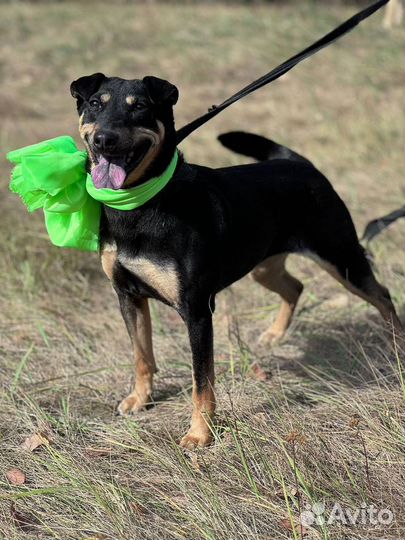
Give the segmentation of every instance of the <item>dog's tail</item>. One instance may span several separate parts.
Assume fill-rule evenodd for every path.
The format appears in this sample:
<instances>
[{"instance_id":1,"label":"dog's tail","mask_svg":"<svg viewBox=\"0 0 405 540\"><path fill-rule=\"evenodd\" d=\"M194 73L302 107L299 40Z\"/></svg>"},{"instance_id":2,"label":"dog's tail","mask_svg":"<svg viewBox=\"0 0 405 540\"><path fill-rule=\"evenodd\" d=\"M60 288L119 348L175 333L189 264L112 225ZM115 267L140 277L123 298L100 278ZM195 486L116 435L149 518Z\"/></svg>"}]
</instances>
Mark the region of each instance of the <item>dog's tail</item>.
<instances>
[{"instance_id":1,"label":"dog's tail","mask_svg":"<svg viewBox=\"0 0 405 540\"><path fill-rule=\"evenodd\" d=\"M405 205L400 208L382 217L373 220L368 223L364 231L362 239L364 241L369 242L391 224L401 218L405 218Z\"/></svg>"},{"instance_id":2,"label":"dog's tail","mask_svg":"<svg viewBox=\"0 0 405 540\"><path fill-rule=\"evenodd\" d=\"M253 158L258 161L264 161L276 159L284 159L303 162L313 164L307 159L289 148L279 144L274 141L259 135L240 131L233 131L217 136L223 146L237 153Z\"/></svg>"}]
</instances>

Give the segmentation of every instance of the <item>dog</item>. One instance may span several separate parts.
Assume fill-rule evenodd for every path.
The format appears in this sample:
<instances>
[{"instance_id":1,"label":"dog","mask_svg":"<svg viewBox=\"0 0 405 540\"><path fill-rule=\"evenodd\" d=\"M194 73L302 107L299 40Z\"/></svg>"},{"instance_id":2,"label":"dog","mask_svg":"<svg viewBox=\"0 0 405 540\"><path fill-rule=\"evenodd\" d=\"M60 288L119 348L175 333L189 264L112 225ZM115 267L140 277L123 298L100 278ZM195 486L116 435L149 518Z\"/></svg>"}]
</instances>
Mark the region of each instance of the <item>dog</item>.
<instances>
[{"instance_id":1,"label":"dog","mask_svg":"<svg viewBox=\"0 0 405 540\"><path fill-rule=\"evenodd\" d=\"M274 159L286 159L304 162L312 164L309 160L291 149L259 135L240 131L225 133L218 136L218 139L223 146L236 153L253 158L257 161L262 161ZM405 218L405 204L403 206L381 217L372 220L367 224L360 240L368 244L378 235L393 223L402 218ZM371 259L371 253L368 253L368 258Z\"/></svg>"},{"instance_id":2,"label":"dog","mask_svg":"<svg viewBox=\"0 0 405 540\"><path fill-rule=\"evenodd\" d=\"M349 212L327 179L304 157L288 153L271 160L264 153L262 162L216 169L187 163L180 153L173 177L158 194L138 209L125 211L103 206L100 230L101 265L117 294L121 311L133 345L136 381L132 392L118 405L119 414L134 414L151 403L153 376L156 371L148 299L157 299L172 307L180 314L187 328L191 347L193 372L193 409L190 428L179 443L187 449L206 446L212 442L212 421L215 411L212 315L214 311L216 294L249 273L259 284L281 296L281 307L275 322L264 334L262 341L272 343L285 335L303 288L302 283L286 271L285 262L289 253L301 253L312 258L348 289L377 308L388 325L399 333L401 325L387 289L378 283L360 244ZM71 93L77 102L80 134L88 151L90 170L99 187L130 188L160 175L166 170L176 151L176 136L173 108L178 99L178 89L168 81L151 76L142 79L126 80L97 73L71 82Z\"/></svg>"}]
</instances>

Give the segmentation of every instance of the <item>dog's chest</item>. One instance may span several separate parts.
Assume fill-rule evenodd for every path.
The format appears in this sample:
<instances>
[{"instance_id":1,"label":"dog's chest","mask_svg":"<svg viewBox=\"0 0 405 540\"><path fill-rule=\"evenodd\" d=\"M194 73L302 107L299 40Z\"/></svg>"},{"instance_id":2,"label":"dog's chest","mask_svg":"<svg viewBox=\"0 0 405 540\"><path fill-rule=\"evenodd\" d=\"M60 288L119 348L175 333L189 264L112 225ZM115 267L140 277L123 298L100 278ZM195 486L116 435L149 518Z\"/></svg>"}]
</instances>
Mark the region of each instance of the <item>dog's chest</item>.
<instances>
[{"instance_id":1,"label":"dog's chest","mask_svg":"<svg viewBox=\"0 0 405 540\"><path fill-rule=\"evenodd\" d=\"M103 270L111 281L113 278L114 267L118 263L131 273L134 277L140 280L158 293L158 295L174 306L178 306L180 299L180 283L178 270L174 262L168 261L157 261L142 255L138 255L134 257L128 255L124 252L119 251L114 243L104 245L101 255L101 261Z\"/></svg>"}]
</instances>

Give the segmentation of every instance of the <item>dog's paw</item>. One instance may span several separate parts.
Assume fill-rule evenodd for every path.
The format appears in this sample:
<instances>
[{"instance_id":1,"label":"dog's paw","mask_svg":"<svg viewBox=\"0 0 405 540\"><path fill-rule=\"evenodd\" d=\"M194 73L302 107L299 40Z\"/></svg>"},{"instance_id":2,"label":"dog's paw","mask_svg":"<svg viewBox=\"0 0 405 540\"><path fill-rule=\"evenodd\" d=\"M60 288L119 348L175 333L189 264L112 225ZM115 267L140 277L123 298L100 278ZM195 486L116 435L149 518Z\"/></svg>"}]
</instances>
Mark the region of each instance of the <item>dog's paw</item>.
<instances>
[{"instance_id":1,"label":"dog's paw","mask_svg":"<svg viewBox=\"0 0 405 540\"><path fill-rule=\"evenodd\" d=\"M188 450L195 450L196 448L200 448L205 447L211 444L213 439L212 435L210 431L206 432L197 433L190 430L180 441L180 446Z\"/></svg>"},{"instance_id":2,"label":"dog's paw","mask_svg":"<svg viewBox=\"0 0 405 540\"><path fill-rule=\"evenodd\" d=\"M275 345L277 343L282 340L282 339L285 335L285 330L275 329L271 327L260 335L258 341L258 345L263 346Z\"/></svg>"},{"instance_id":3,"label":"dog's paw","mask_svg":"<svg viewBox=\"0 0 405 540\"><path fill-rule=\"evenodd\" d=\"M142 397L138 395L131 394L124 399L123 399L119 405L117 410L120 415L127 415L136 414L136 413L146 409L147 405L151 402L150 396L144 396Z\"/></svg>"}]
</instances>

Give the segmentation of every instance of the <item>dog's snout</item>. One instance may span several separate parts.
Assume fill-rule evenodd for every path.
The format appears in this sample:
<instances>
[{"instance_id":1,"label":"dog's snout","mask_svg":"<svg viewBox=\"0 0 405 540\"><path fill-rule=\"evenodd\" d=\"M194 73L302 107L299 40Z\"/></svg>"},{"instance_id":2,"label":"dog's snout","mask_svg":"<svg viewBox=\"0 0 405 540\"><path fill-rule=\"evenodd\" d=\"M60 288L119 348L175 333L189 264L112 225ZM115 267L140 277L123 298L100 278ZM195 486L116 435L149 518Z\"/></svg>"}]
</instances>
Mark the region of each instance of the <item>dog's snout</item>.
<instances>
[{"instance_id":1,"label":"dog's snout","mask_svg":"<svg viewBox=\"0 0 405 540\"><path fill-rule=\"evenodd\" d=\"M119 140L119 135L113 131L103 130L98 130L94 136L94 145L98 151L105 151L112 150L116 147Z\"/></svg>"}]
</instances>

